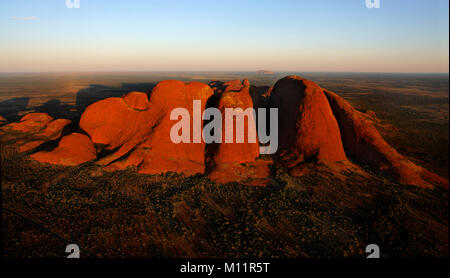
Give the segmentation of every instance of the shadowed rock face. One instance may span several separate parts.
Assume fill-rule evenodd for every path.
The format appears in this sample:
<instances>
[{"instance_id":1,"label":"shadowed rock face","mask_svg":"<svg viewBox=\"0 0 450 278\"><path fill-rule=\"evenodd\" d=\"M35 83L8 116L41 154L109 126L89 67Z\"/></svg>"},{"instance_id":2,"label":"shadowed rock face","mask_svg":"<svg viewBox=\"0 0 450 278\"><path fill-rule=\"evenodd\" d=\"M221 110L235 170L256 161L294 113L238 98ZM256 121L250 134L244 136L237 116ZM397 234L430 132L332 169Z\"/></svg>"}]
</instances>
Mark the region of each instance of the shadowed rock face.
<instances>
[{"instance_id":1,"label":"shadowed rock face","mask_svg":"<svg viewBox=\"0 0 450 278\"><path fill-rule=\"evenodd\" d=\"M288 168L293 168L305 162L330 162L343 161L347 159L342 145L339 128L326 98L321 88L313 82L301 78L297 76L288 76L278 81L273 88L270 95L270 106L278 108L279 118L279 149L278 153L284 165Z\"/></svg>"},{"instance_id":2,"label":"shadowed rock face","mask_svg":"<svg viewBox=\"0 0 450 278\"><path fill-rule=\"evenodd\" d=\"M346 101L331 91L324 90L340 128L342 139L346 153L359 162L368 165L376 171L387 174L401 183L426 187L432 187L432 183L440 185L448 189L448 180L440 177L423 168L416 165L400 154L385 141L375 127L367 120Z\"/></svg>"}]
</instances>

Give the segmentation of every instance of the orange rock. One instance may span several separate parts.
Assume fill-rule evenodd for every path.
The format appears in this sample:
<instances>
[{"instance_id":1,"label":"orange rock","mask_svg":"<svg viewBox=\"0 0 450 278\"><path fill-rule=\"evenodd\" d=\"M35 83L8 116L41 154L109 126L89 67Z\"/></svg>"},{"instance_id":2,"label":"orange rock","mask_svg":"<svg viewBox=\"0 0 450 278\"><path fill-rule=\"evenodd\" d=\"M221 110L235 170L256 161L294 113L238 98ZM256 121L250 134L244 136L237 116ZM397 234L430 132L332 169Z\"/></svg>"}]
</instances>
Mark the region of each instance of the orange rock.
<instances>
[{"instance_id":1,"label":"orange rock","mask_svg":"<svg viewBox=\"0 0 450 278\"><path fill-rule=\"evenodd\" d=\"M60 137L63 130L65 126L66 126L72 121L65 119L56 119L47 124L45 128L38 133L37 136L42 136L46 137L50 140L54 140Z\"/></svg>"},{"instance_id":2,"label":"orange rock","mask_svg":"<svg viewBox=\"0 0 450 278\"><path fill-rule=\"evenodd\" d=\"M114 97L101 100L90 105L81 116L79 126L90 136L93 143L105 145L107 150L119 149L114 153L101 159L98 163L102 165L106 165L128 153L133 148L144 141L145 138L150 134L156 118L154 112L159 112L148 108L149 104L145 93L132 92L126 95L122 98Z\"/></svg>"},{"instance_id":3,"label":"orange rock","mask_svg":"<svg viewBox=\"0 0 450 278\"><path fill-rule=\"evenodd\" d=\"M147 105L143 96L134 96L126 95L122 99L116 98L105 99L91 105L82 116L80 126L91 135L93 142L107 145L108 149L120 148L117 152L100 160L101 165L111 164L105 168L110 171L123 169L129 166L138 166L138 173L157 174L168 172L174 172L192 175L205 172L204 153L205 145L203 141L199 143L172 143L170 135L170 131L176 122L170 119L170 114L174 108L185 108L192 114L193 100L201 100L201 112L203 112L209 97L213 95L213 91L208 85L197 82L191 82L187 83L174 80L168 80L157 83L152 92L150 101ZM193 118L191 114L190 124L193 128ZM138 108L143 109L148 106L147 110L134 110Z\"/></svg>"},{"instance_id":4,"label":"orange rock","mask_svg":"<svg viewBox=\"0 0 450 278\"><path fill-rule=\"evenodd\" d=\"M4 130L8 130L9 129L11 130L24 132L29 133L34 133L38 132L45 127L46 127L47 124L53 120L53 118L46 113L31 113L27 114L21 118L20 122L11 123L1 128Z\"/></svg>"},{"instance_id":5,"label":"orange rock","mask_svg":"<svg viewBox=\"0 0 450 278\"><path fill-rule=\"evenodd\" d=\"M244 143L237 143L236 138L237 127L236 124L236 117L233 118L233 130L227 130L226 125L226 120L225 109L230 108L240 108L244 111L248 108L253 108L253 103L250 94L250 84L245 79L243 83L234 81L225 83L225 90L220 96L218 103L218 108L222 114L222 143L218 144L214 143L207 146L206 153L208 169L208 177L214 181L223 184L231 182L251 182L255 185L267 185L270 181L269 177L270 173L267 162L262 161L255 161L259 154L259 144L257 136L255 118L244 118ZM254 143L249 143L248 130L249 126L252 128L255 135L255 139ZM230 132L234 135L233 143L225 143L225 135ZM247 165L240 165L243 163L247 163ZM238 88L240 91L233 91Z\"/></svg>"},{"instance_id":6,"label":"orange rock","mask_svg":"<svg viewBox=\"0 0 450 278\"><path fill-rule=\"evenodd\" d=\"M167 172L173 172L182 173L186 175L193 175L199 173L204 173L205 168L204 157L205 144L202 139L200 143L182 143L176 144L171 141L170 135L170 131L176 121L170 120L170 113L175 108L184 108L191 112L193 108L193 100L201 100L201 114L205 108L207 100L213 95L213 91L208 85L198 82L184 82L173 80L166 80L158 83L152 91L151 95L150 104L151 110L155 110L156 123L153 128L151 135L138 149L144 148L149 149L138 169L139 173L155 174ZM191 130L193 127L193 115L191 115L190 120ZM191 139L193 135L191 131Z\"/></svg>"},{"instance_id":7,"label":"orange rock","mask_svg":"<svg viewBox=\"0 0 450 278\"><path fill-rule=\"evenodd\" d=\"M59 119L53 120L52 117L45 113L31 113L26 115L18 122L9 124L3 127L2 126L2 131L19 131L28 136L32 137L32 141L19 140L15 143L18 147L19 152L31 151L46 142L52 140L59 138L65 126L72 121L65 119ZM9 134L10 139L15 138L23 138L23 135L19 135Z\"/></svg>"},{"instance_id":8,"label":"orange rock","mask_svg":"<svg viewBox=\"0 0 450 278\"><path fill-rule=\"evenodd\" d=\"M321 161L325 163L341 161L347 160L343 147L340 134L339 127L326 98L321 88L313 82L297 76L288 76L278 81L274 86L270 94L270 106L278 108L279 118L279 143L278 154L283 164L288 168L301 167L301 163ZM291 173L302 172L293 170Z\"/></svg>"},{"instance_id":9,"label":"orange rock","mask_svg":"<svg viewBox=\"0 0 450 278\"><path fill-rule=\"evenodd\" d=\"M148 152L148 149L144 148L136 148L136 149L132 151L129 155L108 165L104 169L108 171L114 171L126 169L128 167L132 166L137 167L141 164Z\"/></svg>"},{"instance_id":10,"label":"orange rock","mask_svg":"<svg viewBox=\"0 0 450 278\"><path fill-rule=\"evenodd\" d=\"M47 123L54 119L46 113L28 113L21 118L21 122L27 121L34 122L43 122Z\"/></svg>"},{"instance_id":11,"label":"orange rock","mask_svg":"<svg viewBox=\"0 0 450 278\"><path fill-rule=\"evenodd\" d=\"M244 79L242 82L243 87L250 87L250 83L248 79Z\"/></svg>"},{"instance_id":12,"label":"orange rock","mask_svg":"<svg viewBox=\"0 0 450 278\"><path fill-rule=\"evenodd\" d=\"M241 91L246 85L244 84L247 84L247 87L251 86L250 85L247 79L242 82L239 80L233 80L223 83L224 88L224 92L225 92L236 91L234 92Z\"/></svg>"},{"instance_id":13,"label":"orange rock","mask_svg":"<svg viewBox=\"0 0 450 278\"><path fill-rule=\"evenodd\" d=\"M44 143L48 141L44 140L36 140L34 141L30 141L23 144L19 144L19 146L18 148L19 152L27 152L32 150L38 147Z\"/></svg>"},{"instance_id":14,"label":"orange rock","mask_svg":"<svg viewBox=\"0 0 450 278\"><path fill-rule=\"evenodd\" d=\"M347 154L356 160L369 166L375 170L383 173L395 179L400 183L414 185L427 188L432 187L432 184L438 184L447 189L448 189L448 180L438 176L421 167L416 165L400 154L385 141L375 127L369 121L365 119L361 113L352 108L350 104L338 95L328 90L323 90L330 104L339 125L345 150Z\"/></svg>"},{"instance_id":15,"label":"orange rock","mask_svg":"<svg viewBox=\"0 0 450 278\"><path fill-rule=\"evenodd\" d=\"M146 110L149 108L149 104L147 94L142 92L130 92L122 97L127 105L132 108L134 109L141 110Z\"/></svg>"},{"instance_id":16,"label":"orange rock","mask_svg":"<svg viewBox=\"0 0 450 278\"><path fill-rule=\"evenodd\" d=\"M63 137L56 148L53 150L48 152L44 151L35 153L30 156L37 161L52 164L71 166L82 164L82 163L96 159L96 152L94 147L91 141L88 136L78 133L73 133Z\"/></svg>"},{"instance_id":17,"label":"orange rock","mask_svg":"<svg viewBox=\"0 0 450 278\"><path fill-rule=\"evenodd\" d=\"M263 95L266 97L270 97L271 93L272 93L273 87L269 87L264 93Z\"/></svg>"},{"instance_id":18,"label":"orange rock","mask_svg":"<svg viewBox=\"0 0 450 278\"><path fill-rule=\"evenodd\" d=\"M253 131L256 136L256 124L255 119L249 121L249 118L245 117L244 126L244 143L236 143L236 134L237 130L236 123L236 117L233 118L233 130L226 130L226 126L225 121L226 121L225 110L227 108L240 108L245 111L248 108L253 108L253 104L252 99L249 93L249 86L246 86L233 84L234 87L239 87L242 89L237 92L232 91L228 87L221 95L218 104L218 108L222 113L222 143L209 146L207 147L212 149L207 151L211 153L209 157L215 164L226 163L242 163L254 161L259 155L259 145L257 137L256 138L255 143L249 143L248 136L248 127L254 127ZM228 132L234 135L233 143L225 143L225 136Z\"/></svg>"}]
</instances>

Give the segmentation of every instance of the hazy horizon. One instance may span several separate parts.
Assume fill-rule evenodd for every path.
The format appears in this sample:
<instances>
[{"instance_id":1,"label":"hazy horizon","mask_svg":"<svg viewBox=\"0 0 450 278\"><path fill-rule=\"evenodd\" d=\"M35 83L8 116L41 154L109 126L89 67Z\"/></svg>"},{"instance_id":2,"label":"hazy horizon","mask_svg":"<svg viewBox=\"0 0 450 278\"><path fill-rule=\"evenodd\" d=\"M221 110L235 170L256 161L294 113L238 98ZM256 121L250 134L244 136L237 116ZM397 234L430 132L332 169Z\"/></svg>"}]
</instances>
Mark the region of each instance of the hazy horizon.
<instances>
[{"instance_id":1,"label":"hazy horizon","mask_svg":"<svg viewBox=\"0 0 450 278\"><path fill-rule=\"evenodd\" d=\"M23 74L91 74L105 74L112 73L110 74L119 73L246 73L257 74L257 72L262 70L86 70L80 71L63 70L59 71L41 71L1 72L0 70L0 74L4 75ZM269 71L274 73L272 74L300 73L335 74L383 74L416 75L449 75L450 72L392 72L362 71L358 72L350 71L314 71L292 70L278 70L274 71L266 69L263 69L263 71ZM267 74L261 73L261 75L265 75L270 76L271 74Z\"/></svg>"},{"instance_id":2,"label":"hazy horizon","mask_svg":"<svg viewBox=\"0 0 450 278\"><path fill-rule=\"evenodd\" d=\"M331 0L309 1L292 0L272 1L233 0L224 2L168 0L138 1L80 0L80 8L66 8L66 0L36 1L26 0L0 1L0 35L4 40L0 48L0 73L110 72L253 72L259 70L287 72L390 73L449 74L449 2L445 0L381 0L380 8L367 8L364 0L335 1Z\"/></svg>"}]
</instances>

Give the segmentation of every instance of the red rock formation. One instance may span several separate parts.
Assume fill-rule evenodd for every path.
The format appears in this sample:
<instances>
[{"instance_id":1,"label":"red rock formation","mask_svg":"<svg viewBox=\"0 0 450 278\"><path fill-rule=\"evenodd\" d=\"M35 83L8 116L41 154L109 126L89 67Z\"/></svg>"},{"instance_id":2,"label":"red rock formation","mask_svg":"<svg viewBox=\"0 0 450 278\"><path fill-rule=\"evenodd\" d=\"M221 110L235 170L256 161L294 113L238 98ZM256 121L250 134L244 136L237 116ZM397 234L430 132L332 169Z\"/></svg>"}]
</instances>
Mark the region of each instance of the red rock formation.
<instances>
[{"instance_id":1,"label":"red rock formation","mask_svg":"<svg viewBox=\"0 0 450 278\"><path fill-rule=\"evenodd\" d=\"M226 118L225 113L225 108L240 108L245 111L248 108L253 108L253 103L249 93L249 86L238 85L233 80L230 84L233 88L240 88L240 91L233 91L230 87L226 87L225 92L221 94L217 108L222 112L222 144L218 144L215 146L214 155L210 158L217 163L242 163L254 161L259 155L259 144L256 136L255 143L248 143L248 132L249 124L252 128L255 135L256 135L256 123L253 117L249 120L246 116L244 123L244 143L225 143L225 136L227 133L235 135L233 142L236 142L236 117L233 118L233 125L231 130L226 130L226 126L225 122Z\"/></svg>"},{"instance_id":2,"label":"red rock formation","mask_svg":"<svg viewBox=\"0 0 450 278\"><path fill-rule=\"evenodd\" d=\"M33 140L35 141L31 141L24 143L23 141L19 141L18 146L18 151L21 152L27 152L35 149L46 142L48 141L44 140Z\"/></svg>"},{"instance_id":3,"label":"red rock formation","mask_svg":"<svg viewBox=\"0 0 450 278\"><path fill-rule=\"evenodd\" d=\"M228 92L233 91L237 92L241 90L245 87L250 87L250 82L246 79L242 81L240 80L232 80L225 82L215 80L210 82L209 85L214 91L216 93Z\"/></svg>"},{"instance_id":4,"label":"red rock formation","mask_svg":"<svg viewBox=\"0 0 450 278\"><path fill-rule=\"evenodd\" d=\"M230 108L240 108L244 111L248 108L253 108L253 103L250 94L250 85L247 79L242 82L235 80L224 83L225 88L219 99L217 107L222 112L222 143L208 145L206 154L208 167L208 174L209 178L219 183L238 182L244 182L250 180L255 181L257 185L262 185L269 182L268 178L269 174L268 163L264 161L255 162L259 154L259 145L257 137L255 118L244 118L244 143L236 143L236 117L233 118L233 129L226 129L226 120L225 109ZM253 131L255 138L254 143L250 143L248 139L248 130L249 126ZM225 137L227 133L233 134L235 143L225 143ZM241 165L241 163L249 163L246 165Z\"/></svg>"},{"instance_id":5,"label":"red rock formation","mask_svg":"<svg viewBox=\"0 0 450 278\"><path fill-rule=\"evenodd\" d=\"M184 82L173 80L166 80L158 83L152 91L150 102L150 109L158 110L156 118L156 125L153 127L151 136L142 144L136 152L143 153L147 152L138 168L139 173L155 174L167 172L173 172L182 173L186 175L193 175L199 173L204 173L205 168L204 157L205 144L202 139L200 143L181 143L176 144L171 141L170 135L170 131L176 121L170 119L170 113L175 108L185 108L191 113L190 120L191 130L194 126L192 113L193 107L193 100L201 100L201 114L205 108L208 98L213 95L213 91L208 85L198 82ZM191 131L191 142L193 141L193 135ZM203 126L203 120L200 127Z\"/></svg>"},{"instance_id":6,"label":"red rock formation","mask_svg":"<svg viewBox=\"0 0 450 278\"><path fill-rule=\"evenodd\" d=\"M211 179L219 183L238 182L254 185L265 185L270 182L269 161L256 160L259 156L259 144L256 136L254 142L248 142L248 126L256 133L256 122L244 116L244 139L242 143L236 143L236 118L232 118L233 128L227 126L226 108L239 108L244 111L248 108L265 107L269 98L269 106L279 109L279 139L278 158L294 177L312 168L319 170L318 162L333 173L343 169L361 171L358 167L347 160L346 154L378 171L390 176L402 183L426 187L438 184L448 189L448 181L414 164L397 152L384 141L369 119L376 117L374 113L363 114L355 110L345 101L334 93L321 88L313 82L294 76L288 76L278 81L272 89L251 87L248 81L210 82L216 93L207 85L197 82L188 83L172 80L162 81L152 90L150 102L145 93L132 92L120 97L113 97L99 101L89 106L80 118L80 127L91 137L78 133L73 133L62 138L57 148L51 151L34 153L31 157L40 162L65 165L75 165L96 159L97 155L93 144L99 144L110 153L96 162L105 166L105 170L119 170L134 165L140 173L155 174L174 172L190 175L206 173ZM63 129L70 121L63 119L55 119L44 113L32 113L23 117L20 122L1 126L1 132L12 131L32 136L33 140L18 140L19 151L32 150L43 143L60 137ZM201 100L201 114L207 104L217 107L222 114L222 142L206 145L203 140L195 142L192 132L193 127L202 128L203 120L195 121L193 114L193 100ZM173 143L169 133L176 122L169 117L174 108L183 108L190 112L190 143ZM233 133L233 143L226 142L228 133Z\"/></svg>"},{"instance_id":7,"label":"red rock formation","mask_svg":"<svg viewBox=\"0 0 450 278\"><path fill-rule=\"evenodd\" d=\"M145 157L149 152L150 149L145 148L141 147L137 147L139 148L134 149L130 154L123 158L112 163L105 167L105 170L110 171L122 170L127 168L128 167L132 166L137 167L141 164Z\"/></svg>"},{"instance_id":8,"label":"red rock formation","mask_svg":"<svg viewBox=\"0 0 450 278\"><path fill-rule=\"evenodd\" d=\"M272 93L273 87L269 87L264 93L263 96L266 97L270 97L271 93Z\"/></svg>"},{"instance_id":9,"label":"red rock formation","mask_svg":"<svg viewBox=\"0 0 450 278\"><path fill-rule=\"evenodd\" d=\"M10 135L9 139L17 138L17 144L19 152L31 151L46 142L59 138L63 130L71 121L66 119L59 119L53 120L52 117L45 113L30 113L22 117L22 118L19 122L11 123L2 127L1 130L4 132L12 131L22 133L17 135ZM25 139L18 139L24 137L24 135L31 137L31 142L29 138Z\"/></svg>"},{"instance_id":10,"label":"red rock formation","mask_svg":"<svg viewBox=\"0 0 450 278\"><path fill-rule=\"evenodd\" d=\"M193 100L201 100L201 114L209 97L213 95L212 89L207 85L202 83L196 82L185 83L180 81L170 80L158 83L152 91L148 112L144 111L138 112L126 123L136 123L136 128L142 128L138 136L134 136L132 140L133 144L128 143L130 136L115 136L115 138L126 138L123 141L115 140L117 143L113 145L115 147L126 144L132 145L135 149L122 159L113 163L107 167L107 170L114 170L123 169L129 166L137 166L140 173L157 174L168 172L173 172L182 173L186 175L193 175L199 173L204 173L205 168L204 159L204 151L205 145L203 141L199 143L180 143L176 144L171 141L170 130L176 122L170 119L170 114L173 109L178 108L185 108L192 114L193 104ZM104 133L103 128L101 132L97 126L91 133ZM130 134L136 134L137 131L132 127ZM190 124L193 128L193 116L191 114ZM100 142L97 138L94 142ZM142 116L143 123L140 121ZM104 139L103 142L109 142ZM122 127L117 130L124 129Z\"/></svg>"},{"instance_id":11,"label":"red rock formation","mask_svg":"<svg viewBox=\"0 0 450 278\"><path fill-rule=\"evenodd\" d=\"M113 150L117 149L117 151L98 161L99 164L106 165L128 153L132 149L144 141L151 131L156 119L155 112L150 109L148 99L146 93L136 92L132 92L120 98L116 97L108 98L94 103L87 107L81 117L79 126L90 136L93 143L105 145L107 150Z\"/></svg>"},{"instance_id":12,"label":"red rock formation","mask_svg":"<svg viewBox=\"0 0 450 278\"><path fill-rule=\"evenodd\" d=\"M45 143L52 140L55 140L61 136L62 132L66 125L67 125L72 121L65 119L58 119L52 121L46 125L47 126L40 131L32 136L36 138L34 140L23 143L23 140L19 140L17 144L19 152L25 152L33 150Z\"/></svg>"},{"instance_id":13,"label":"red rock formation","mask_svg":"<svg viewBox=\"0 0 450 278\"><path fill-rule=\"evenodd\" d=\"M125 103L130 107L137 110L145 110L149 109L149 105L148 98L146 93L138 92L130 92L122 97Z\"/></svg>"},{"instance_id":14,"label":"red rock formation","mask_svg":"<svg viewBox=\"0 0 450 278\"><path fill-rule=\"evenodd\" d=\"M82 163L96 159L96 152L94 147L91 141L88 136L78 133L73 133L63 137L56 148L50 152L43 151L32 154L31 157L37 161L45 163L61 165L72 166L78 165Z\"/></svg>"},{"instance_id":15,"label":"red rock formation","mask_svg":"<svg viewBox=\"0 0 450 278\"><path fill-rule=\"evenodd\" d=\"M29 113L22 117L20 121L18 122L11 123L3 127L4 130L9 129L15 131L17 131L29 133L36 133L45 128L47 124L53 120L53 118L46 113Z\"/></svg>"},{"instance_id":16,"label":"red rock formation","mask_svg":"<svg viewBox=\"0 0 450 278\"><path fill-rule=\"evenodd\" d=\"M46 137L50 140L54 140L60 137L63 130L65 126L66 126L72 121L65 119L57 119L48 123L45 128L35 135Z\"/></svg>"},{"instance_id":17,"label":"red rock formation","mask_svg":"<svg viewBox=\"0 0 450 278\"><path fill-rule=\"evenodd\" d=\"M278 108L279 118L279 156L284 165L291 170L291 174L300 173L293 168L300 167L302 163L312 161L320 161L324 163L342 161L346 160L346 156L342 144L339 128L326 98L321 88L313 82L297 76L288 76L278 81L273 88L270 97L270 103L271 107Z\"/></svg>"},{"instance_id":18,"label":"red rock formation","mask_svg":"<svg viewBox=\"0 0 450 278\"><path fill-rule=\"evenodd\" d=\"M237 92L242 90L247 85L249 86L248 80L244 80L242 83L240 80L230 80L232 81L228 81L223 84L224 88L224 92L229 92L233 91Z\"/></svg>"},{"instance_id":19,"label":"red rock formation","mask_svg":"<svg viewBox=\"0 0 450 278\"><path fill-rule=\"evenodd\" d=\"M425 187L432 187L432 184L438 184L447 189L448 189L448 180L438 176L421 167L416 165L400 154L385 141L375 127L359 112L352 108L350 104L336 94L328 90L324 90L326 96L329 102L340 127L342 139L346 153L361 163L366 164L377 171L385 174L393 178L401 183Z\"/></svg>"}]
</instances>

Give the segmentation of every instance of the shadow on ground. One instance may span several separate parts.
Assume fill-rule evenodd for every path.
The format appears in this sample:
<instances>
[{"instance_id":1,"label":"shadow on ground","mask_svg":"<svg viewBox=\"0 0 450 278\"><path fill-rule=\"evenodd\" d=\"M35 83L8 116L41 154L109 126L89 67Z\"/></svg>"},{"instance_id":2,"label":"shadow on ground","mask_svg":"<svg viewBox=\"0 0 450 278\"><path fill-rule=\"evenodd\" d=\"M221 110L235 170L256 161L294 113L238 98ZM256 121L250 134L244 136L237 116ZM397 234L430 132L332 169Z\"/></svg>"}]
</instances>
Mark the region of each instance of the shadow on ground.
<instances>
[{"instance_id":1,"label":"shadow on ground","mask_svg":"<svg viewBox=\"0 0 450 278\"><path fill-rule=\"evenodd\" d=\"M96 84L91 84L87 87L78 91L75 97L75 103L71 104L65 103L57 98L53 98L37 106L29 106L30 101L30 97L19 97L13 98L0 102L0 114L10 122L19 121L23 114L30 112L39 112L46 113L55 118L67 118L77 123L81 115L88 106L93 103L100 100L111 97L119 97L129 92L135 91L146 92L149 96L151 91L156 84L154 83L122 83L120 87L108 86Z\"/></svg>"}]
</instances>

